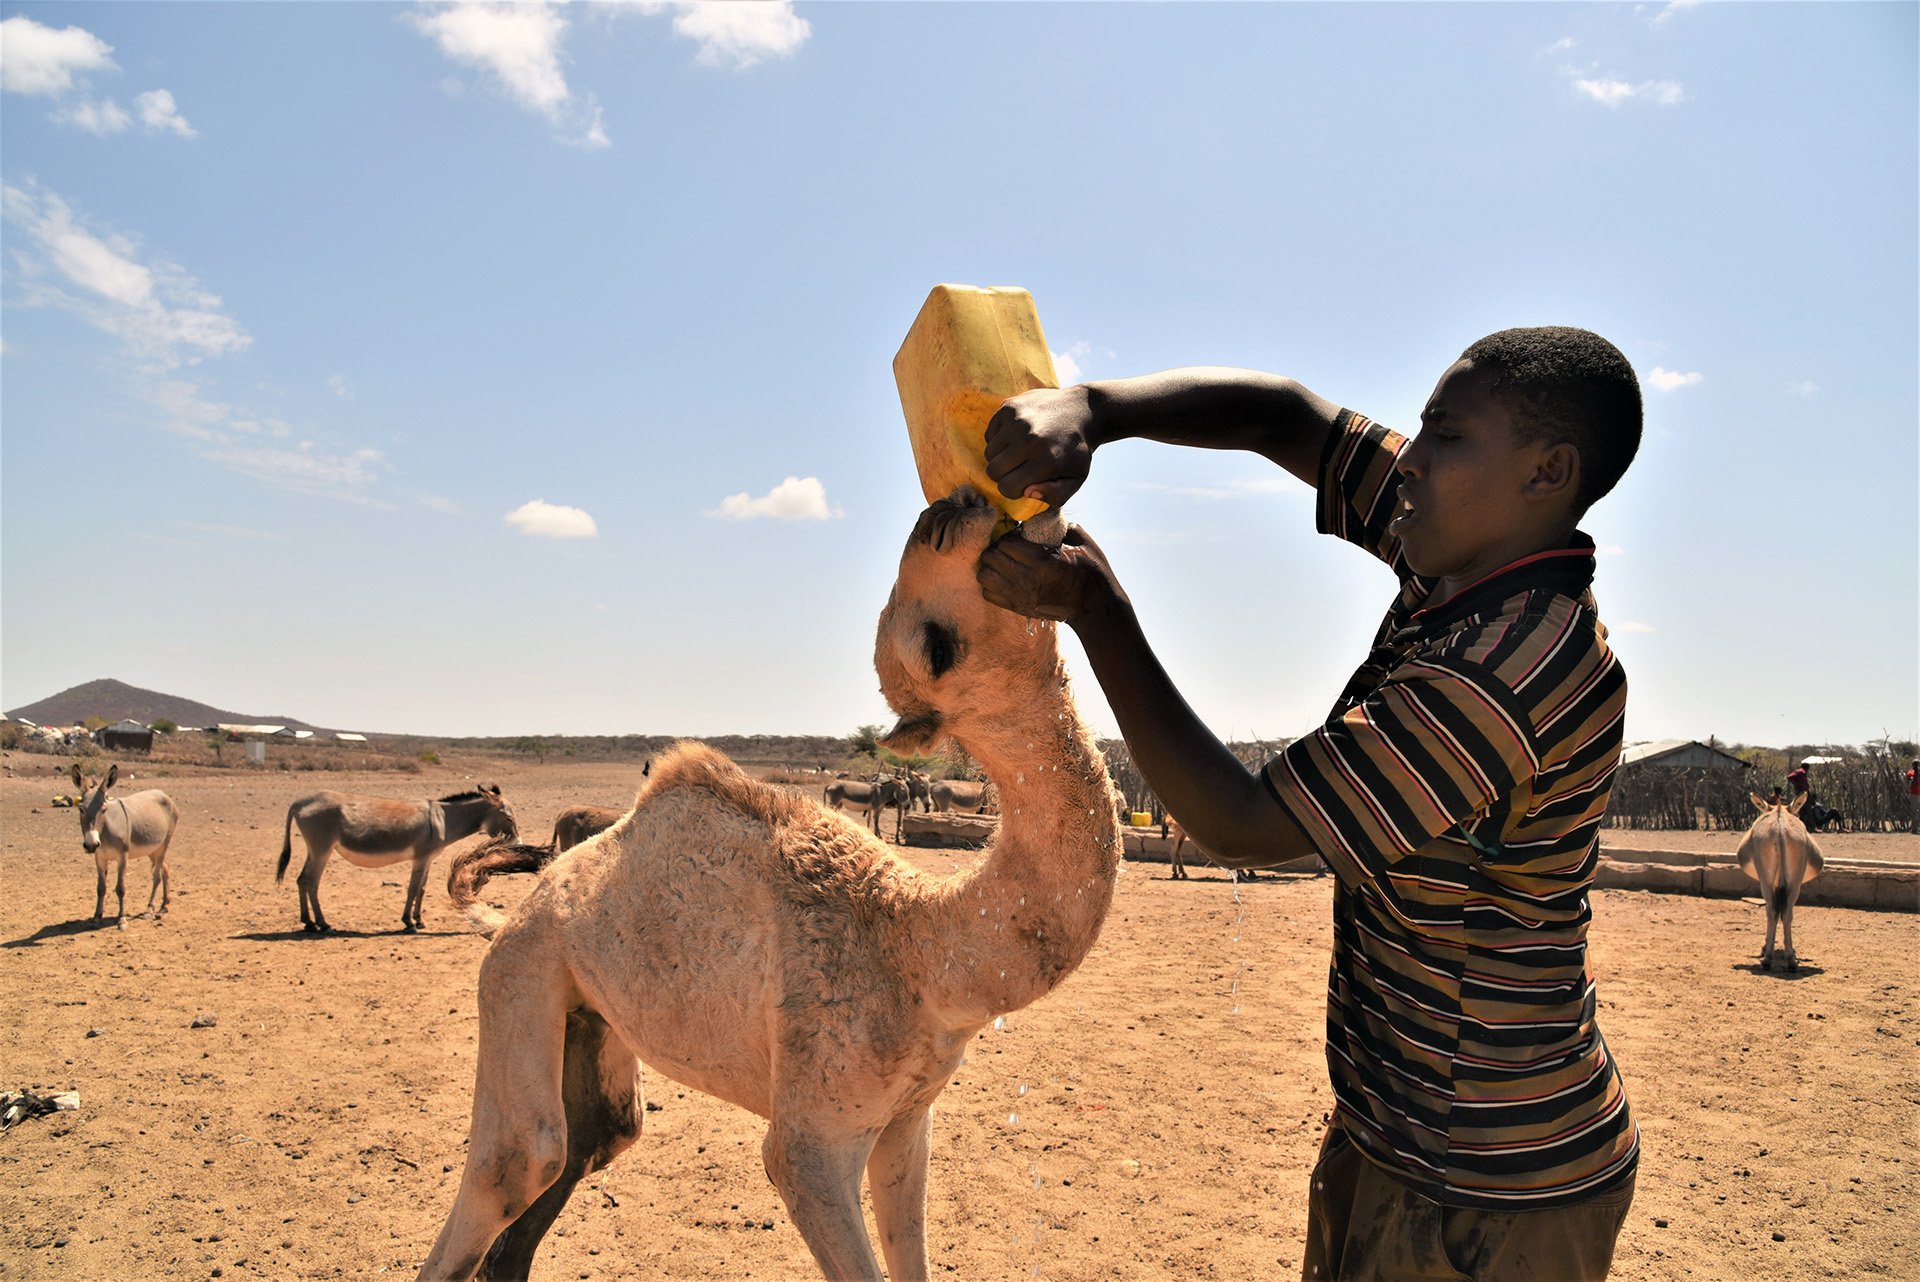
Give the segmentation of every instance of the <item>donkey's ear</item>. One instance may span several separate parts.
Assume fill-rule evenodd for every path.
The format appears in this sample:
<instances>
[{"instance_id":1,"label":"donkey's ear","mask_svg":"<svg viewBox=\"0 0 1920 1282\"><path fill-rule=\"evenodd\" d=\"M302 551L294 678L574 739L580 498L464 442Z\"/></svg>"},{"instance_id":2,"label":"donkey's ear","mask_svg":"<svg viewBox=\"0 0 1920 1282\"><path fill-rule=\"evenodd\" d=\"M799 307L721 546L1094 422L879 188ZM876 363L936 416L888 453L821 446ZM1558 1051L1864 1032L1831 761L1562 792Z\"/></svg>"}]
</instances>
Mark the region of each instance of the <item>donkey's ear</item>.
<instances>
[{"instance_id":1,"label":"donkey's ear","mask_svg":"<svg viewBox=\"0 0 1920 1282\"><path fill-rule=\"evenodd\" d=\"M1769 802L1756 793L1749 792L1750 799L1759 811L1763 813L1770 809L1771 807Z\"/></svg>"},{"instance_id":2,"label":"donkey's ear","mask_svg":"<svg viewBox=\"0 0 1920 1282\"><path fill-rule=\"evenodd\" d=\"M71 765L71 777L76 788L84 789L84 782L80 765L76 762Z\"/></svg>"},{"instance_id":3,"label":"donkey's ear","mask_svg":"<svg viewBox=\"0 0 1920 1282\"><path fill-rule=\"evenodd\" d=\"M118 766L115 762L109 769L103 786L111 788L117 779L118 771Z\"/></svg>"},{"instance_id":4,"label":"donkey's ear","mask_svg":"<svg viewBox=\"0 0 1920 1282\"><path fill-rule=\"evenodd\" d=\"M1793 799L1788 808L1790 812L1797 815L1805 804L1810 798L1811 794L1810 793L1803 793Z\"/></svg>"}]
</instances>

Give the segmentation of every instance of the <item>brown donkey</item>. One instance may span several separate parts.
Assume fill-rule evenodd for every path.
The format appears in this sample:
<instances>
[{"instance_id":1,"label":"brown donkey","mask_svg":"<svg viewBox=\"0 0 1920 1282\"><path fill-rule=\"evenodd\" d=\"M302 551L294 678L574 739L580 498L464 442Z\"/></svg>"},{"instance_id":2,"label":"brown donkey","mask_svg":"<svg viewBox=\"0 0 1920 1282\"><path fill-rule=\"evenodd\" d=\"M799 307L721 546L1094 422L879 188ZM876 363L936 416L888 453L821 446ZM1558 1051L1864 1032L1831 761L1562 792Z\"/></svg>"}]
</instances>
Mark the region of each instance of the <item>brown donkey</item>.
<instances>
[{"instance_id":1,"label":"brown donkey","mask_svg":"<svg viewBox=\"0 0 1920 1282\"><path fill-rule=\"evenodd\" d=\"M441 848L483 829L490 836L515 836L518 829L510 806L496 786L449 795L438 800L395 800L324 791L298 800L289 807L285 839L276 870L276 883L282 881L290 863L292 832L297 823L308 853L297 879L302 927L317 934L330 928L321 909L318 892L321 876L333 850L338 846L344 858L358 867L375 868L411 858L413 865L403 912L403 929L411 933L423 927L421 908L429 864Z\"/></svg>"}]
</instances>

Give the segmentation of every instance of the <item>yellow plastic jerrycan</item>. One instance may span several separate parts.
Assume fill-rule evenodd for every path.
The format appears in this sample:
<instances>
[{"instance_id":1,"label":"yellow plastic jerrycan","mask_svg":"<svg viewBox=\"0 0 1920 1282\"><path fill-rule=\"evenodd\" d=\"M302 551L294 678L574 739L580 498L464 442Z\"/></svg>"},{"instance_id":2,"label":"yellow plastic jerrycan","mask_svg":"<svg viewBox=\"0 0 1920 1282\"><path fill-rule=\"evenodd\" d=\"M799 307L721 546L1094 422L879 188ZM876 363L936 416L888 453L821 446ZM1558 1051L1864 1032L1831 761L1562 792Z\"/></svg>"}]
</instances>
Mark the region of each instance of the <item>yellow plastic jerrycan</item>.
<instances>
[{"instance_id":1,"label":"yellow plastic jerrycan","mask_svg":"<svg viewBox=\"0 0 1920 1282\"><path fill-rule=\"evenodd\" d=\"M993 413L1007 397L1040 387L1058 387L1058 377L1030 294L1023 288L939 284L932 289L894 359L893 368L925 498L930 502L945 497L962 484L970 484L1014 521L1024 521L1046 510L1048 504L1031 498L1006 499L986 473L984 436Z\"/></svg>"}]
</instances>

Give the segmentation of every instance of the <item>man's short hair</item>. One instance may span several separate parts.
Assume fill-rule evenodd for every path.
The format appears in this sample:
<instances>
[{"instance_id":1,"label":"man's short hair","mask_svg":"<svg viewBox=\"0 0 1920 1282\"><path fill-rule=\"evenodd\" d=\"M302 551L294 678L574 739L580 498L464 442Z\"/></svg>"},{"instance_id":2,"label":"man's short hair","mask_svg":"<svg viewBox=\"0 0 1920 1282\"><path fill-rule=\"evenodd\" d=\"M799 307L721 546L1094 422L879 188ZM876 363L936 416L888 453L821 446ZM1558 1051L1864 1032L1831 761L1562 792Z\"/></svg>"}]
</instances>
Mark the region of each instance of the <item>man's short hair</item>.
<instances>
[{"instance_id":1,"label":"man's short hair","mask_svg":"<svg viewBox=\"0 0 1920 1282\"><path fill-rule=\"evenodd\" d=\"M1607 340L1589 331L1573 327L1549 326L1506 329L1480 339L1467 348L1461 358L1493 372L1492 392L1512 416L1523 440L1567 441L1579 451L1581 480L1575 501L1578 516L1614 487L1636 454L1642 430L1642 399L1637 378L1625 356Z\"/></svg>"}]
</instances>

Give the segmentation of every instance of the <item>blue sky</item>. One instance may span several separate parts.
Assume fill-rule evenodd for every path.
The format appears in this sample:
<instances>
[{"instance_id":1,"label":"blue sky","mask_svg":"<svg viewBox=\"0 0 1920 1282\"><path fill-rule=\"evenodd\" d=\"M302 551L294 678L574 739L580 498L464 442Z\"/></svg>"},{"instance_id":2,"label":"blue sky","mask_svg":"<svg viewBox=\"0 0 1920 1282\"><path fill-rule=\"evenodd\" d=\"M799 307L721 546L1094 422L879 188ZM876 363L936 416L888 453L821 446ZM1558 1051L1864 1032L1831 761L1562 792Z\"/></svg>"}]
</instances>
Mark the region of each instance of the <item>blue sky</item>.
<instances>
[{"instance_id":1,"label":"blue sky","mask_svg":"<svg viewBox=\"0 0 1920 1282\"><path fill-rule=\"evenodd\" d=\"M1411 429L1436 377L1473 338L1513 324L1579 324L1612 338L1643 378L1648 435L1631 473L1585 522L1603 550L1596 592L1632 681L1628 737L1854 743L1920 728L1920 435L1915 4L1172 4L84 4L0 6L0 272L0 707L105 675L241 711L352 729L433 733L841 733L888 718L871 667L872 630L920 499L889 361L932 284L947 281L1030 288L1063 371L1094 379L1205 362L1277 370L1391 425ZM1069 512L1105 545L1176 682L1222 735L1295 736L1324 716L1393 592L1385 570L1313 530L1309 494L1260 460L1132 443L1108 449ZM1085 676L1082 705L1103 734L1114 722Z\"/></svg>"}]
</instances>

